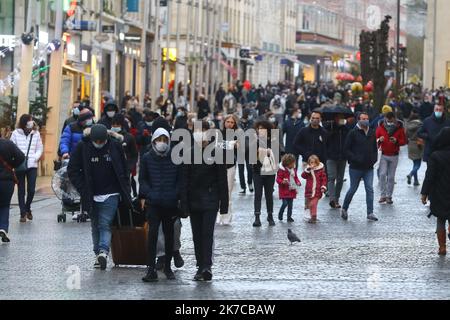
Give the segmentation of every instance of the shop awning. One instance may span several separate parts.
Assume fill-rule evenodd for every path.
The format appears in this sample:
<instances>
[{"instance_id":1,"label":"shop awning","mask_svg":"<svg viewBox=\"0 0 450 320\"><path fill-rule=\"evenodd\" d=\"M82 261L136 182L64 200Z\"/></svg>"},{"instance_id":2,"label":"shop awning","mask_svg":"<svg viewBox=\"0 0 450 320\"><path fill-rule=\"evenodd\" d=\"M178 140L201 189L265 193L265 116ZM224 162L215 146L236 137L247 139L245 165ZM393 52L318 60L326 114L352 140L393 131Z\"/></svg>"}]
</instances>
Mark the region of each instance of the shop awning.
<instances>
[{"instance_id":1,"label":"shop awning","mask_svg":"<svg viewBox=\"0 0 450 320\"><path fill-rule=\"evenodd\" d=\"M94 76L90 73L88 73L84 71L80 70L77 69L67 65L64 65L63 68L64 69L70 72L78 74L83 74L85 76L90 77Z\"/></svg>"}]
</instances>

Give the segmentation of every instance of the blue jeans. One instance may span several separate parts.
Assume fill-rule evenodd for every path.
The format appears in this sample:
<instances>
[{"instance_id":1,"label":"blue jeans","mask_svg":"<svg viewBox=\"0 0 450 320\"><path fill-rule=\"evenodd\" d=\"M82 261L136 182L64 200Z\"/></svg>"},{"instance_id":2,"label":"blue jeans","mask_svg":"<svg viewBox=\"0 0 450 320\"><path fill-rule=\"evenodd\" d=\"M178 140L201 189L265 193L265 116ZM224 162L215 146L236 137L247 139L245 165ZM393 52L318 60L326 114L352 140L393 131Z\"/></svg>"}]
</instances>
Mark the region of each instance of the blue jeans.
<instances>
[{"instance_id":1,"label":"blue jeans","mask_svg":"<svg viewBox=\"0 0 450 320\"><path fill-rule=\"evenodd\" d=\"M4 229L7 233L9 229L9 225L10 205L12 196L13 196L15 184L11 181L0 181L0 191L1 189L0 196L0 229Z\"/></svg>"},{"instance_id":2,"label":"blue jeans","mask_svg":"<svg viewBox=\"0 0 450 320\"><path fill-rule=\"evenodd\" d=\"M90 215L91 221L91 227L93 243L93 249L96 256L102 252L109 254L112 234L111 229L112 224L115 217L117 213L119 202L119 196L113 196L109 198L109 199L102 203L94 202L92 211Z\"/></svg>"},{"instance_id":3,"label":"blue jeans","mask_svg":"<svg viewBox=\"0 0 450 320\"><path fill-rule=\"evenodd\" d=\"M366 194L367 214L372 214L374 211L374 191L373 187L374 173L373 169L363 171L359 170L352 169L350 168L349 172L351 185L349 190L346 195L343 207L344 210L348 210L354 195L357 191L359 187L361 180L365 181L364 182Z\"/></svg>"},{"instance_id":4,"label":"blue jeans","mask_svg":"<svg viewBox=\"0 0 450 320\"><path fill-rule=\"evenodd\" d=\"M285 210L287 207L288 211L287 216L288 218L292 218L293 204L294 199L282 199L282 206L280 209L279 213L279 217L282 218Z\"/></svg>"},{"instance_id":5,"label":"blue jeans","mask_svg":"<svg viewBox=\"0 0 450 320\"><path fill-rule=\"evenodd\" d=\"M26 214L31 212L31 205L33 201L35 193L36 184L37 176L37 168L31 168L26 171L17 173L18 185L18 201L21 215L23 218ZM25 188L26 190L26 200L25 197Z\"/></svg>"},{"instance_id":6,"label":"blue jeans","mask_svg":"<svg viewBox=\"0 0 450 320\"><path fill-rule=\"evenodd\" d=\"M422 163L422 159L417 159L419 160L413 160L413 168L410 174L409 175L414 178L414 181L417 182L418 182L418 171L420 170Z\"/></svg>"}]
</instances>

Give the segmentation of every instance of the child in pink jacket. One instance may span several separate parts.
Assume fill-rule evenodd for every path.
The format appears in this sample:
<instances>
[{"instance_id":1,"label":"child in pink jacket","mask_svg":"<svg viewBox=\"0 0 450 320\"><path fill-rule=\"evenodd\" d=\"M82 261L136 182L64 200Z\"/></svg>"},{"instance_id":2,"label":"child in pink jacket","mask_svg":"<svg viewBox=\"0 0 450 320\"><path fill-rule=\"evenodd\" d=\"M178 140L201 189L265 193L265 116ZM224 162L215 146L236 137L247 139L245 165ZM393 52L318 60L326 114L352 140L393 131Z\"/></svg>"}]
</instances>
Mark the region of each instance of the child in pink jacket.
<instances>
[{"instance_id":1,"label":"child in pink jacket","mask_svg":"<svg viewBox=\"0 0 450 320\"><path fill-rule=\"evenodd\" d=\"M319 201L327 190L327 177L324 166L316 155L312 155L308 160L308 165L305 170L302 174L302 178L306 179L305 196L307 200L307 208L309 208L311 217L308 222L313 224L317 222L317 207Z\"/></svg>"},{"instance_id":2,"label":"child in pink jacket","mask_svg":"<svg viewBox=\"0 0 450 320\"><path fill-rule=\"evenodd\" d=\"M276 181L279 186L279 196L283 203L280 209L279 214L279 220L283 222L283 215L286 208L288 208L287 220L290 224L295 221L292 219L293 203L294 200L297 196L297 189L302 185L297 175L297 171L295 167L296 163L295 155L289 154L285 154L282 159L282 163L278 171Z\"/></svg>"}]
</instances>

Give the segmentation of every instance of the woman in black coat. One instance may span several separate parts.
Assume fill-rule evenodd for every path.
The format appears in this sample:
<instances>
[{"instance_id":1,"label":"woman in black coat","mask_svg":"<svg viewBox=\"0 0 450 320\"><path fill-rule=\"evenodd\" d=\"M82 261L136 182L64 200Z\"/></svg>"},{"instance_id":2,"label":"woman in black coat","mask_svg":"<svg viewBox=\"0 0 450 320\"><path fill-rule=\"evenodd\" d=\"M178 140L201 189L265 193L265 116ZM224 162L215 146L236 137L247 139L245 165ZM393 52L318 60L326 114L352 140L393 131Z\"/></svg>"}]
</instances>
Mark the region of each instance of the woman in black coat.
<instances>
[{"instance_id":1,"label":"woman in black coat","mask_svg":"<svg viewBox=\"0 0 450 320\"><path fill-rule=\"evenodd\" d=\"M446 223L450 218L450 187L449 183L450 179L450 128L444 128L435 140L434 151L428 160L428 167L422 189L422 202L425 205L429 199L431 203L431 214L437 217L437 235L439 246L439 255L446 255L447 251L446 250Z\"/></svg>"},{"instance_id":2,"label":"woman in black coat","mask_svg":"<svg viewBox=\"0 0 450 320\"><path fill-rule=\"evenodd\" d=\"M14 191L15 184L17 179L13 170L21 165L25 160L25 156L21 150L11 141L0 138L0 240L5 243L11 242L8 236L10 207L11 201Z\"/></svg>"},{"instance_id":3,"label":"woman in black coat","mask_svg":"<svg viewBox=\"0 0 450 320\"><path fill-rule=\"evenodd\" d=\"M203 156L200 164L194 163L194 152L204 152L209 143L207 133L210 127L208 122L204 121L202 124L202 131L194 132L194 140L195 145L191 150L191 162L187 164L185 162L183 169L183 186L181 192L181 207L185 214L190 216L196 258L198 270L194 279L196 281L210 281L212 278L212 256L213 250L214 230L217 213L220 209L220 214L224 215L228 213L228 205L229 199L228 194L227 171L225 164L217 164L214 154L210 160L212 164L206 163Z\"/></svg>"}]
</instances>

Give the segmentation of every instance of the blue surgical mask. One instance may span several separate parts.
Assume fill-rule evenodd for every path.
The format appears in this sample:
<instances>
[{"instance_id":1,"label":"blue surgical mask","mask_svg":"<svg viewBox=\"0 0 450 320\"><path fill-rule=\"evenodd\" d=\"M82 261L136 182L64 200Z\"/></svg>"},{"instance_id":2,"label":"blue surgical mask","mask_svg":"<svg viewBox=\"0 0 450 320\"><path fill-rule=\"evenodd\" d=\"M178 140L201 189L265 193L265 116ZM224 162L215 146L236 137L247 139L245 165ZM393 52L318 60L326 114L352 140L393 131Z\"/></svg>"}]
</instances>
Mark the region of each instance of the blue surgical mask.
<instances>
[{"instance_id":1,"label":"blue surgical mask","mask_svg":"<svg viewBox=\"0 0 450 320\"><path fill-rule=\"evenodd\" d=\"M443 117L443 112L435 112L435 117L439 119Z\"/></svg>"},{"instance_id":2,"label":"blue surgical mask","mask_svg":"<svg viewBox=\"0 0 450 320\"><path fill-rule=\"evenodd\" d=\"M361 127L369 127L370 125L370 121L368 120L361 120L358 122Z\"/></svg>"},{"instance_id":3,"label":"blue surgical mask","mask_svg":"<svg viewBox=\"0 0 450 320\"><path fill-rule=\"evenodd\" d=\"M93 124L93 120L91 119L89 120L87 120L85 124L86 127L91 127Z\"/></svg>"},{"instance_id":4,"label":"blue surgical mask","mask_svg":"<svg viewBox=\"0 0 450 320\"><path fill-rule=\"evenodd\" d=\"M177 115L177 117L184 117L185 116L184 112L178 112Z\"/></svg>"},{"instance_id":5,"label":"blue surgical mask","mask_svg":"<svg viewBox=\"0 0 450 320\"><path fill-rule=\"evenodd\" d=\"M106 142L102 143L103 144L98 144L94 142L92 142L93 146L97 149L102 149L106 144Z\"/></svg>"},{"instance_id":6,"label":"blue surgical mask","mask_svg":"<svg viewBox=\"0 0 450 320\"><path fill-rule=\"evenodd\" d=\"M121 127L113 127L112 126L111 131L118 133L119 133L123 130L122 129Z\"/></svg>"}]
</instances>

